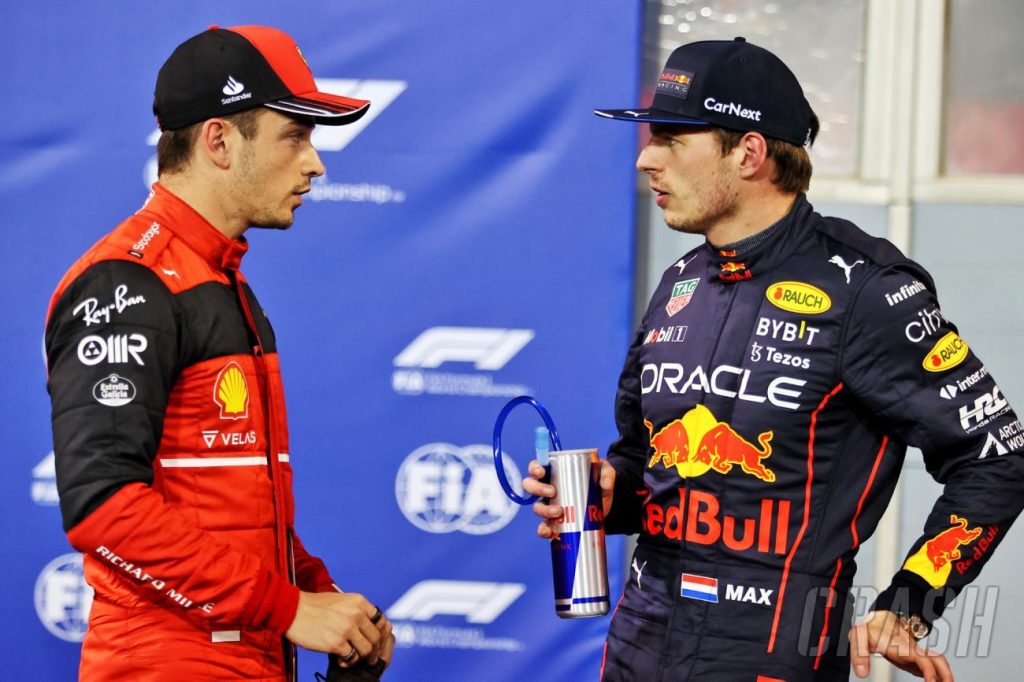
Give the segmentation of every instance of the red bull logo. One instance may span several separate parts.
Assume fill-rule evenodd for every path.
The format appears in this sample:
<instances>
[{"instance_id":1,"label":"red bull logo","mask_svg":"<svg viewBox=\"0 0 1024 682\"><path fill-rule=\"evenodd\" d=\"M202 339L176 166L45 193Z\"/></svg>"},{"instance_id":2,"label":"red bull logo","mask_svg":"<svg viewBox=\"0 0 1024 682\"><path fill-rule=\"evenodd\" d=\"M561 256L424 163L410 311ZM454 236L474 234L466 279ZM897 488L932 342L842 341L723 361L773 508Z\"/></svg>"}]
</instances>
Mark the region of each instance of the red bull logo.
<instances>
[{"instance_id":1,"label":"red bull logo","mask_svg":"<svg viewBox=\"0 0 1024 682\"><path fill-rule=\"evenodd\" d=\"M660 80L663 82L670 82L677 83L681 85L685 85L689 84L691 79L684 73L673 71L666 71L661 74Z\"/></svg>"},{"instance_id":2,"label":"red bull logo","mask_svg":"<svg viewBox=\"0 0 1024 682\"><path fill-rule=\"evenodd\" d=\"M931 540L925 543L928 558L937 572L951 561L961 559L961 554L959 548L972 542L981 535L983 531L980 527L968 530L968 521L951 513L950 521L954 526L944 531Z\"/></svg>"},{"instance_id":3,"label":"red bull logo","mask_svg":"<svg viewBox=\"0 0 1024 682\"><path fill-rule=\"evenodd\" d=\"M747 269L746 268L745 263L728 262L721 264L721 270L724 272L735 272Z\"/></svg>"},{"instance_id":4,"label":"red bull logo","mask_svg":"<svg viewBox=\"0 0 1024 682\"><path fill-rule=\"evenodd\" d=\"M984 532L982 527L968 529L969 521L955 514L950 514L951 527L943 531L927 542L914 554L909 557L904 564L904 568L921 576L935 589L945 586L952 569L952 562L959 560L962 556L960 549L974 542Z\"/></svg>"},{"instance_id":5,"label":"red bull logo","mask_svg":"<svg viewBox=\"0 0 1024 682\"><path fill-rule=\"evenodd\" d=\"M673 421L655 433L649 420L644 422L649 431L652 451L647 468L652 468L659 463L666 468L675 467L680 477L685 478L700 476L710 470L727 475L736 466L743 472L768 483L776 481L775 473L762 463L772 454L771 442L774 432L767 431L757 435L757 446L745 439L730 426L717 420L708 408L698 404L681 418Z\"/></svg>"},{"instance_id":6,"label":"red bull logo","mask_svg":"<svg viewBox=\"0 0 1024 682\"><path fill-rule=\"evenodd\" d=\"M759 553L785 555L787 550L791 503L787 500L761 499L759 515L755 518L744 518L722 513L720 501L713 493L679 487L677 504L665 508L652 502L644 506L643 530L653 536L662 535L670 539L704 545L713 545L721 542L726 548L739 552L753 549Z\"/></svg>"}]
</instances>

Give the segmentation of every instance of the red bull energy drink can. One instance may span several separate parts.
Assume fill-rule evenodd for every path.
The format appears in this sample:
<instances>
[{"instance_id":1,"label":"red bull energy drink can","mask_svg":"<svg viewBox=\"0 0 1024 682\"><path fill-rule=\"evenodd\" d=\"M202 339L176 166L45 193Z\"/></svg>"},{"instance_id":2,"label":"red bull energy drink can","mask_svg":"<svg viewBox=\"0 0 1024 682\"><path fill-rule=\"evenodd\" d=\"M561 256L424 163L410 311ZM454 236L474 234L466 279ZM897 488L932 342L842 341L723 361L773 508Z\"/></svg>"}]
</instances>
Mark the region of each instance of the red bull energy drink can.
<instances>
[{"instance_id":1,"label":"red bull energy drink can","mask_svg":"<svg viewBox=\"0 0 1024 682\"><path fill-rule=\"evenodd\" d=\"M556 614L563 618L578 618L606 615L610 609L605 539L600 484L600 459L596 449L554 451L549 452L550 481L556 487L556 495L550 502L563 508L563 516L552 525L553 535L551 545Z\"/></svg>"}]
</instances>

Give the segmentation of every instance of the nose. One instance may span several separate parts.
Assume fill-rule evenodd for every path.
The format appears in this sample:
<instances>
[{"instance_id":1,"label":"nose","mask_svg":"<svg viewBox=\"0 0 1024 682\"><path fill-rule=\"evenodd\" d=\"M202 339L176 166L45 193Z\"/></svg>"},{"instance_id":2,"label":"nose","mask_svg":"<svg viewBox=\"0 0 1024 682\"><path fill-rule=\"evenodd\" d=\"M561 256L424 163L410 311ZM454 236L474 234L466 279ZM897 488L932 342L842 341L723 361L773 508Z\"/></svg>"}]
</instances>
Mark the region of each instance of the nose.
<instances>
[{"instance_id":1,"label":"nose","mask_svg":"<svg viewBox=\"0 0 1024 682\"><path fill-rule=\"evenodd\" d=\"M655 148L650 143L646 143L639 153L635 165L638 171L650 174L656 172L659 166L657 162L657 153Z\"/></svg>"},{"instance_id":2,"label":"nose","mask_svg":"<svg viewBox=\"0 0 1024 682\"><path fill-rule=\"evenodd\" d=\"M316 149L311 146L309 148L309 154L306 166L305 174L311 177L318 177L324 175L325 171L325 167L322 162Z\"/></svg>"}]
</instances>

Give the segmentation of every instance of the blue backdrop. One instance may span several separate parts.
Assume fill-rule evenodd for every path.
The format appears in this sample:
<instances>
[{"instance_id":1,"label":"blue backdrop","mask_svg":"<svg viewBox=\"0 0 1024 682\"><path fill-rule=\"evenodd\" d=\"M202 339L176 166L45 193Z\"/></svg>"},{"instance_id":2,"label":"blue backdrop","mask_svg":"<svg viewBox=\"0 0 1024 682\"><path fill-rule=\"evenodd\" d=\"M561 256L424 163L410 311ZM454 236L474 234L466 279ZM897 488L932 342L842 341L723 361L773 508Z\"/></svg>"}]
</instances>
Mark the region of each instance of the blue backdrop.
<instances>
[{"instance_id":1,"label":"blue backdrop","mask_svg":"<svg viewBox=\"0 0 1024 682\"><path fill-rule=\"evenodd\" d=\"M489 466L490 430L499 408L514 394L534 393L551 408L566 447L606 447L613 437L612 400L629 333L632 278L634 129L597 120L592 108L637 101L641 3L616 0L492 3L469 0L420 3L361 1L270 5L248 2L89 3L89 7L49 1L5 7L0 32L0 149L0 208L3 226L2 340L7 358L0 443L7 465L0 481L0 521L3 525L2 643L5 679L74 679L90 591L82 584L78 559L60 530L41 342L48 296L64 271L86 248L142 204L151 178L156 126L149 110L156 70L178 43L212 24L266 23L295 36L316 74L333 88L373 100L370 115L357 125L315 133L327 170L288 233L253 233L244 269L276 327L288 397L299 530L308 548L322 556L343 588L364 593L389 611L400 645L389 680L595 679L608 618L564 622L554 616L548 547L535 537L534 515L503 501ZM520 471L532 455L535 415L516 414L507 424L506 451ZM609 544L614 599L621 587L621 542ZM301 680L324 666L321 655L303 654Z\"/></svg>"}]
</instances>

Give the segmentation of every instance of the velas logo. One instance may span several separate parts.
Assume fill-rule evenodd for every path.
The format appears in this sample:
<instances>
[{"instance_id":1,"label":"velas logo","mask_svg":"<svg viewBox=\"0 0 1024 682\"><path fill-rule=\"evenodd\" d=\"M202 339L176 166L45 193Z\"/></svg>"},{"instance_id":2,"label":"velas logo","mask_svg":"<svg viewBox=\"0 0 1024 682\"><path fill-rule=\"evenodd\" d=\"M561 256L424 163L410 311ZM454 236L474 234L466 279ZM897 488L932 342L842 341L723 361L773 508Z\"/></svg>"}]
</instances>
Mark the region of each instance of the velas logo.
<instances>
[{"instance_id":1,"label":"velas logo","mask_svg":"<svg viewBox=\"0 0 1024 682\"><path fill-rule=\"evenodd\" d=\"M686 307L692 298L699 284L700 278L693 278L674 283L670 298L665 307L667 314L671 317Z\"/></svg>"},{"instance_id":2,"label":"velas logo","mask_svg":"<svg viewBox=\"0 0 1024 682\"><path fill-rule=\"evenodd\" d=\"M726 423L718 421L707 407L698 404L679 419L674 420L655 433L651 421L643 420L650 434L651 455L647 468L652 468L659 464L665 468L674 467L681 478L692 478L713 471L722 474L728 474L736 467L744 473L768 483L776 481L775 473L761 462L772 455L771 443L774 431L761 432L757 437L757 446L747 440Z\"/></svg>"},{"instance_id":3,"label":"velas logo","mask_svg":"<svg viewBox=\"0 0 1024 682\"><path fill-rule=\"evenodd\" d=\"M949 332L935 344L923 361L923 367L930 372L943 372L959 365L966 359L969 349L966 343L954 332Z\"/></svg>"},{"instance_id":4,"label":"velas logo","mask_svg":"<svg viewBox=\"0 0 1024 682\"><path fill-rule=\"evenodd\" d=\"M719 498L714 493L683 487L677 487L678 502L665 507L651 501L644 506L643 531L652 536L663 536L667 539L708 546L721 544L727 549L737 552L752 550L764 554L786 555L787 549L791 504L789 500L765 498L761 499L758 517L746 518L723 514Z\"/></svg>"},{"instance_id":5,"label":"velas logo","mask_svg":"<svg viewBox=\"0 0 1024 682\"><path fill-rule=\"evenodd\" d=\"M969 524L968 520L951 513L950 520L951 526L926 542L918 551L907 559L903 568L921 576L934 588L941 588L946 584L952 569L951 562L961 559L960 548L968 546L982 534L983 527L968 528Z\"/></svg>"},{"instance_id":6,"label":"velas logo","mask_svg":"<svg viewBox=\"0 0 1024 682\"><path fill-rule=\"evenodd\" d=\"M215 382L213 400L220 408L220 418L224 420L231 420L244 419L248 417L249 392L246 376L236 362L229 362L220 372Z\"/></svg>"},{"instance_id":7,"label":"velas logo","mask_svg":"<svg viewBox=\"0 0 1024 682\"><path fill-rule=\"evenodd\" d=\"M244 84L236 80L231 76L229 75L228 79L225 85L222 89L223 94L230 96L236 95L240 93L244 90Z\"/></svg>"},{"instance_id":8,"label":"velas logo","mask_svg":"<svg viewBox=\"0 0 1024 682\"><path fill-rule=\"evenodd\" d=\"M804 314L821 314L831 309L831 300L827 293L816 287L807 283L792 281L785 281L771 284L766 291L766 299L775 306L789 312Z\"/></svg>"}]
</instances>

